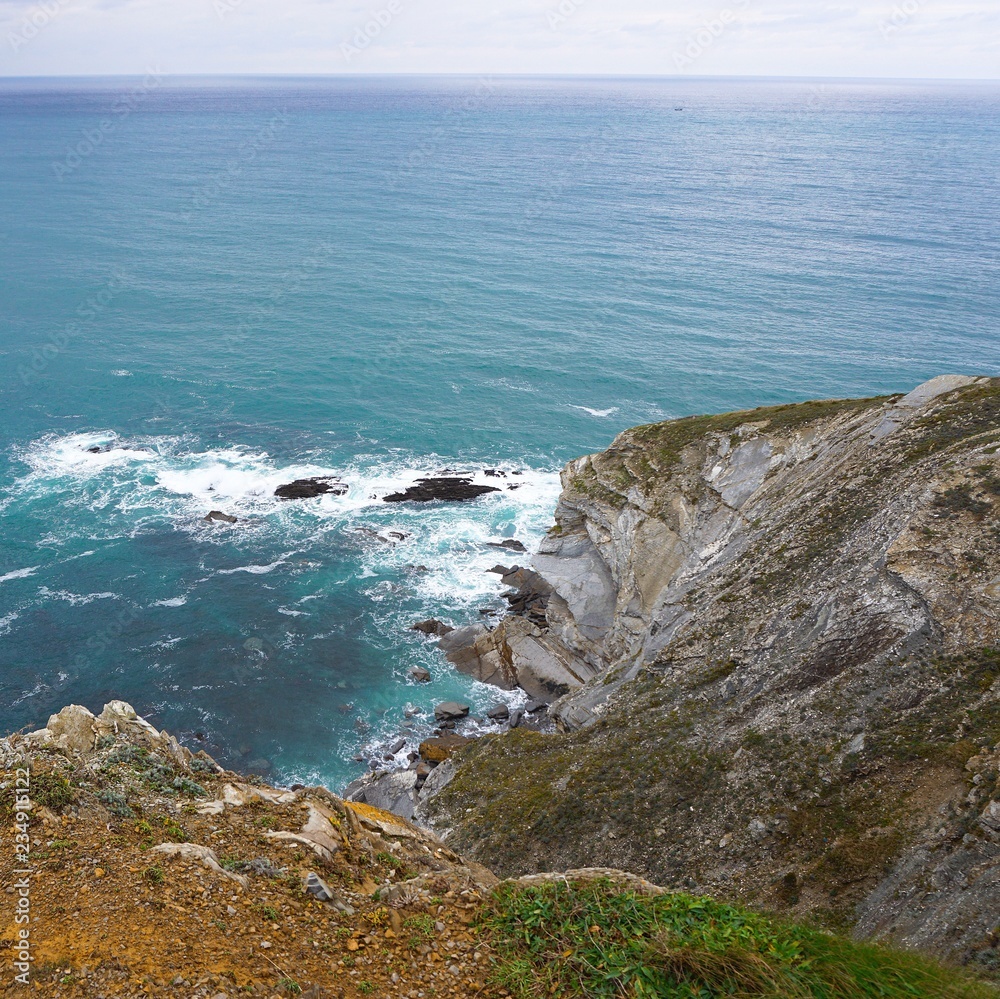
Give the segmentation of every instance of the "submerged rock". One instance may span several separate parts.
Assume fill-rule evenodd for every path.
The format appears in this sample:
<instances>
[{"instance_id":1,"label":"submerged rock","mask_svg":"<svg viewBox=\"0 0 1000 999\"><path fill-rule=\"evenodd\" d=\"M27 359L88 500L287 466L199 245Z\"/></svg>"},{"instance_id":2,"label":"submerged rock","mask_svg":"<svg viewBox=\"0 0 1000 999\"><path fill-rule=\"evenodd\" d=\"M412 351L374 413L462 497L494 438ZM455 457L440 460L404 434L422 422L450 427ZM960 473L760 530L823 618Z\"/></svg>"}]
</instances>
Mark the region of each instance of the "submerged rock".
<instances>
[{"instance_id":1,"label":"submerged rock","mask_svg":"<svg viewBox=\"0 0 1000 999\"><path fill-rule=\"evenodd\" d=\"M333 477L317 477L294 480L290 483L279 486L275 491L274 495L279 498L289 500L305 499L312 498L326 494L343 495L348 492L348 486Z\"/></svg>"},{"instance_id":2,"label":"submerged rock","mask_svg":"<svg viewBox=\"0 0 1000 999\"><path fill-rule=\"evenodd\" d=\"M233 524L238 522L238 517L217 510L213 510L202 519L207 523L218 522Z\"/></svg>"},{"instance_id":3,"label":"submerged rock","mask_svg":"<svg viewBox=\"0 0 1000 999\"><path fill-rule=\"evenodd\" d=\"M499 548L518 553L527 553L527 548L523 543L515 539L507 539L497 542L487 542L487 547Z\"/></svg>"},{"instance_id":4,"label":"submerged rock","mask_svg":"<svg viewBox=\"0 0 1000 999\"><path fill-rule=\"evenodd\" d=\"M422 634L441 637L455 630L455 629L436 619L429 619L417 622L410 626L410 630L421 632Z\"/></svg>"},{"instance_id":5,"label":"submerged rock","mask_svg":"<svg viewBox=\"0 0 1000 999\"><path fill-rule=\"evenodd\" d=\"M469 705L453 701L449 701L437 705L434 710L435 718L439 721L454 721L462 719L468 716L471 710Z\"/></svg>"},{"instance_id":6,"label":"submerged rock","mask_svg":"<svg viewBox=\"0 0 1000 999\"><path fill-rule=\"evenodd\" d=\"M500 491L497 487L474 484L471 479L455 477L422 478L404 491L390 494L384 497L384 502L430 502L434 501L457 502L471 500L486 494Z\"/></svg>"}]
</instances>

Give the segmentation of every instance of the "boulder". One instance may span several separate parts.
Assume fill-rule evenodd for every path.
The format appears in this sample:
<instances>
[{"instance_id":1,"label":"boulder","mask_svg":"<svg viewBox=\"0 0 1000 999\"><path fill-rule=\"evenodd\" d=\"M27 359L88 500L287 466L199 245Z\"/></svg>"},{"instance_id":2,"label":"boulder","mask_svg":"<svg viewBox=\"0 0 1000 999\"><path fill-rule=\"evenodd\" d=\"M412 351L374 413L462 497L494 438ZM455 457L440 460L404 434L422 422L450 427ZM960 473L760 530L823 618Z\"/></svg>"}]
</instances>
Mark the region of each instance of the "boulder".
<instances>
[{"instance_id":1,"label":"boulder","mask_svg":"<svg viewBox=\"0 0 1000 999\"><path fill-rule=\"evenodd\" d=\"M340 496L344 494L349 490L347 485L332 477L317 477L311 478L297 479L290 483L279 486L275 491L274 495L279 498L288 500L307 499L330 493Z\"/></svg>"},{"instance_id":2,"label":"boulder","mask_svg":"<svg viewBox=\"0 0 1000 999\"><path fill-rule=\"evenodd\" d=\"M217 510L212 510L202 519L206 522L219 522L231 524L237 523L239 519L235 516Z\"/></svg>"},{"instance_id":3,"label":"boulder","mask_svg":"<svg viewBox=\"0 0 1000 999\"><path fill-rule=\"evenodd\" d=\"M434 710L434 714L437 721L441 722L456 721L464 718L468 716L470 712L470 706L466 704L453 701L449 701L437 705Z\"/></svg>"},{"instance_id":4,"label":"boulder","mask_svg":"<svg viewBox=\"0 0 1000 999\"><path fill-rule=\"evenodd\" d=\"M417 682L423 683L430 682L431 678L430 672L426 669L422 667L412 667L409 672L410 677Z\"/></svg>"},{"instance_id":5,"label":"boulder","mask_svg":"<svg viewBox=\"0 0 1000 999\"><path fill-rule=\"evenodd\" d=\"M506 721L510 716L510 710L507 704L503 703L498 703L490 708L486 713L487 717L495 721Z\"/></svg>"},{"instance_id":6,"label":"boulder","mask_svg":"<svg viewBox=\"0 0 1000 999\"><path fill-rule=\"evenodd\" d=\"M366 804L408 819L412 818L416 802L416 786L418 779L416 772L412 770L401 770L362 779L351 784L345 791L345 800Z\"/></svg>"},{"instance_id":7,"label":"boulder","mask_svg":"<svg viewBox=\"0 0 1000 999\"><path fill-rule=\"evenodd\" d=\"M440 763L447 759L456 751L471 743L472 739L454 734L447 734L425 740L419 746L420 755L426 761L432 763Z\"/></svg>"},{"instance_id":8,"label":"boulder","mask_svg":"<svg viewBox=\"0 0 1000 999\"><path fill-rule=\"evenodd\" d=\"M520 553L527 553L527 548L523 543L515 539L506 539L499 542L488 542L486 546L490 547L501 548L510 551Z\"/></svg>"},{"instance_id":9,"label":"boulder","mask_svg":"<svg viewBox=\"0 0 1000 999\"><path fill-rule=\"evenodd\" d=\"M51 716L46 727L55 745L69 751L88 752L94 749L96 738L96 718L86 707L79 705L71 705L64 708L57 714Z\"/></svg>"},{"instance_id":10,"label":"boulder","mask_svg":"<svg viewBox=\"0 0 1000 999\"><path fill-rule=\"evenodd\" d=\"M384 497L384 502L430 502L434 501L455 502L472 500L486 494L500 491L497 487L474 484L471 479L456 477L422 478L404 491L390 494Z\"/></svg>"},{"instance_id":11,"label":"boulder","mask_svg":"<svg viewBox=\"0 0 1000 999\"><path fill-rule=\"evenodd\" d=\"M430 635L442 637L454 631L455 629L436 619L432 618L417 622L410 626L410 630L414 630L426 635Z\"/></svg>"}]
</instances>

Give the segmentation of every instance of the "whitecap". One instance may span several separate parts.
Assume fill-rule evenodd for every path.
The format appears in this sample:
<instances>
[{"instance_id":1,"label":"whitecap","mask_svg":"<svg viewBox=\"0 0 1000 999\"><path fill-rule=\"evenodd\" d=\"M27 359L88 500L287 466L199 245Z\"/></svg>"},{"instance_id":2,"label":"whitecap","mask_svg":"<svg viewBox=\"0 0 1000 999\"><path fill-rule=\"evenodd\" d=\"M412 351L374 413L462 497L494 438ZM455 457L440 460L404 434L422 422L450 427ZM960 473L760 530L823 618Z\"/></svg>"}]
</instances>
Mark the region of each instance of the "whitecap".
<instances>
[{"instance_id":1,"label":"whitecap","mask_svg":"<svg viewBox=\"0 0 1000 999\"><path fill-rule=\"evenodd\" d=\"M575 409L583 411L595 417L604 418L611 416L619 410L618 406L602 410L580 405L570 404L569 407Z\"/></svg>"},{"instance_id":2,"label":"whitecap","mask_svg":"<svg viewBox=\"0 0 1000 999\"><path fill-rule=\"evenodd\" d=\"M16 579L26 578L33 575L41 566L36 566L12 571L4 575L0 576L0 583Z\"/></svg>"},{"instance_id":3,"label":"whitecap","mask_svg":"<svg viewBox=\"0 0 1000 999\"><path fill-rule=\"evenodd\" d=\"M229 569L218 570L218 575L228 575L243 572L256 575L266 574L283 565L291 553L283 556L275 562L265 565L253 565L245 566Z\"/></svg>"},{"instance_id":4,"label":"whitecap","mask_svg":"<svg viewBox=\"0 0 1000 999\"><path fill-rule=\"evenodd\" d=\"M0 617L0 636L10 633L13 624L19 617L19 613L15 611L8 614L3 617Z\"/></svg>"},{"instance_id":5,"label":"whitecap","mask_svg":"<svg viewBox=\"0 0 1000 999\"><path fill-rule=\"evenodd\" d=\"M177 607L184 606L187 602L187 597L183 594L182 596L155 601L153 602L152 606L167 607Z\"/></svg>"},{"instance_id":6,"label":"whitecap","mask_svg":"<svg viewBox=\"0 0 1000 999\"><path fill-rule=\"evenodd\" d=\"M113 592L102 592L87 594L76 594L66 590L53 591L43 585L38 591L39 596L66 601L73 606L86 605L96 600L107 599L122 599L121 595Z\"/></svg>"},{"instance_id":7,"label":"whitecap","mask_svg":"<svg viewBox=\"0 0 1000 999\"><path fill-rule=\"evenodd\" d=\"M111 371L111 374L116 377L132 377L132 372L126 369L116 369Z\"/></svg>"}]
</instances>

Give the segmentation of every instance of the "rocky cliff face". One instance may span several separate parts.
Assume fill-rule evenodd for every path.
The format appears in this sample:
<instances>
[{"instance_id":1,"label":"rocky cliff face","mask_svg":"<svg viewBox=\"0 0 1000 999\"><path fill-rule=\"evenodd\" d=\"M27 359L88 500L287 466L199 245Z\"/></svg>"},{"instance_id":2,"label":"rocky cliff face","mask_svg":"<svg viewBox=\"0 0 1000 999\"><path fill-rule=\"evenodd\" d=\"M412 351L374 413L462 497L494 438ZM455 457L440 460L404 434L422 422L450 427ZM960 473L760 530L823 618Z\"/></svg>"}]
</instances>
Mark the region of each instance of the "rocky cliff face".
<instances>
[{"instance_id":1,"label":"rocky cliff face","mask_svg":"<svg viewBox=\"0 0 1000 999\"><path fill-rule=\"evenodd\" d=\"M0 825L22 839L7 837L0 858L0 876L7 891L0 921L0 952L6 954L3 993L71 997L171 996L178 999L300 995L314 999L447 994L460 997L507 995L483 981L490 962L471 925L497 878L474 862L466 863L429 833L372 806L345 802L322 787L277 789L223 770L207 754L194 754L141 719L128 704L114 700L97 717L81 705L64 708L41 731L0 739Z\"/></svg>"},{"instance_id":2,"label":"rocky cliff face","mask_svg":"<svg viewBox=\"0 0 1000 999\"><path fill-rule=\"evenodd\" d=\"M452 657L475 676L547 695L562 735L511 732L464 750L454 777L417 811L457 846L504 873L577 865L622 865L666 884L685 884L795 910L987 963L997 960L996 913L1000 907L1000 808L996 788L1000 718L1000 511L1000 380L944 375L902 397L811 403L669 422L626 431L605 451L567 465L555 524L532 563L545 591L544 616L511 615L494 630L450 636Z\"/></svg>"}]
</instances>

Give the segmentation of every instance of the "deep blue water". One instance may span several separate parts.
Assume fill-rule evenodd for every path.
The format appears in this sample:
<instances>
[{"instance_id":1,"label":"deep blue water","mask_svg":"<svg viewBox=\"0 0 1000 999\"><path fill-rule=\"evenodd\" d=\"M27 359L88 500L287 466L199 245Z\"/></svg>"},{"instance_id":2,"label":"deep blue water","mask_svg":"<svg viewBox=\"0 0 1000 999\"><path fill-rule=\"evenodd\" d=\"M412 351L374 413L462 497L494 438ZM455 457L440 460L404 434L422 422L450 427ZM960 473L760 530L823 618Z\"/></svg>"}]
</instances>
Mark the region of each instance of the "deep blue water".
<instances>
[{"instance_id":1,"label":"deep blue water","mask_svg":"<svg viewBox=\"0 0 1000 999\"><path fill-rule=\"evenodd\" d=\"M499 598L490 539L536 541L551 521L563 461L607 445L617 430L654 419L801 399L900 391L943 371L1000 374L1000 87L981 85L679 80L395 79L146 81L0 80L0 730L40 723L63 704L125 697L156 723L236 764L267 758L279 777L345 782L401 721L403 709L461 695L483 708L495 694L454 674L407 624L431 613L466 622ZM405 509L380 502L389 489L438 468L503 467L521 487L462 506ZM285 504L270 495L279 482L326 471L350 483L348 496ZM205 526L199 519L213 507L241 516L236 527ZM411 665L428 665L435 682L418 688L406 680ZM112 442L120 449L93 456L85 447Z\"/></svg>"}]
</instances>

